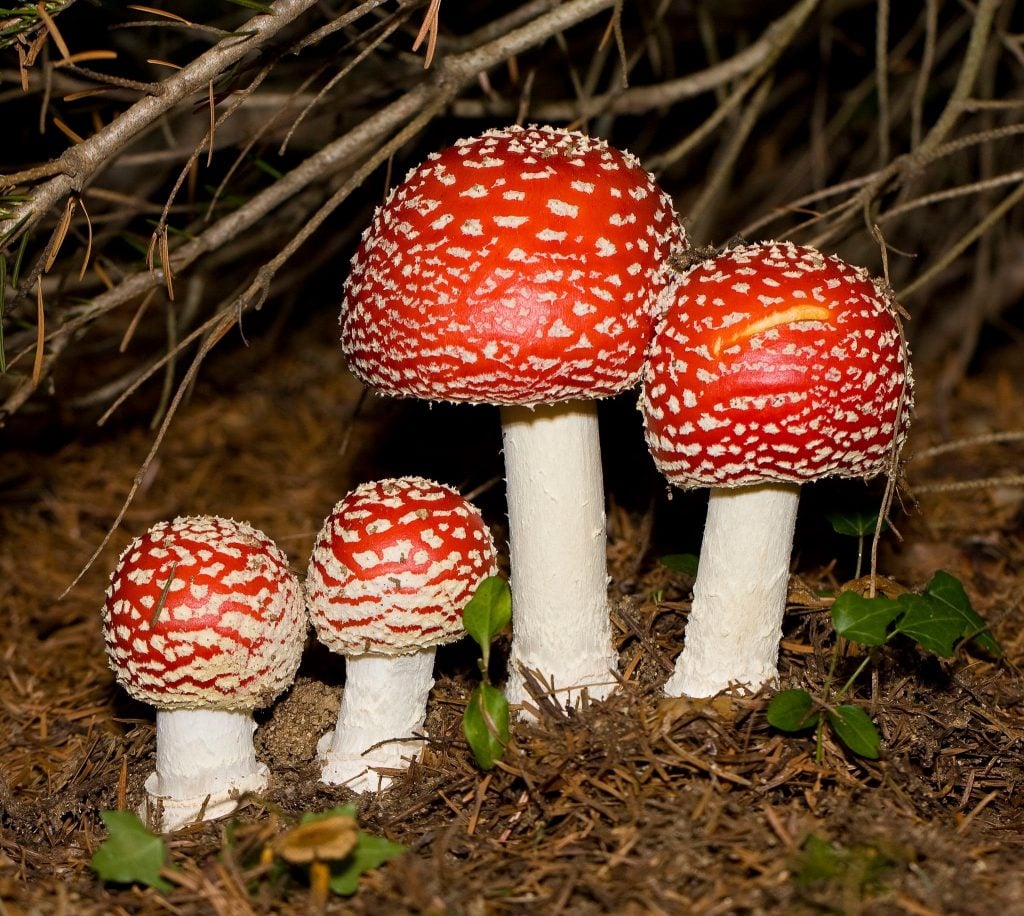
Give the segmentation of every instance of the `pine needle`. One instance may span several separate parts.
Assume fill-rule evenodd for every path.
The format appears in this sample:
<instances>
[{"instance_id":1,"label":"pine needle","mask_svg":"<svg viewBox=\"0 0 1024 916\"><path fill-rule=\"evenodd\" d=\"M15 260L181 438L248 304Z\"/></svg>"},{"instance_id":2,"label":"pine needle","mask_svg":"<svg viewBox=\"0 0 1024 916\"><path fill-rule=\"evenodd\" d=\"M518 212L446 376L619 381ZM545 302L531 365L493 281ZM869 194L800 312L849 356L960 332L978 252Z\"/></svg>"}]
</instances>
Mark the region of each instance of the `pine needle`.
<instances>
[{"instance_id":1,"label":"pine needle","mask_svg":"<svg viewBox=\"0 0 1024 916\"><path fill-rule=\"evenodd\" d=\"M71 56L68 47L56 25L54 20L47 11L43 2L37 4L36 9L40 18L44 23L50 35L65 61L70 60Z\"/></svg>"},{"instance_id":2,"label":"pine needle","mask_svg":"<svg viewBox=\"0 0 1024 916\"><path fill-rule=\"evenodd\" d=\"M426 13L422 24L412 46L412 51L416 52L426 37L428 40L424 65L424 69L429 68L433 59L439 31L439 12L442 0L430 0L430 5Z\"/></svg>"},{"instance_id":3,"label":"pine needle","mask_svg":"<svg viewBox=\"0 0 1024 916\"><path fill-rule=\"evenodd\" d=\"M42 287L42 276L36 280L37 294L37 330L36 347L32 373L32 386L36 387L39 383L42 371L45 337L45 316Z\"/></svg>"}]
</instances>

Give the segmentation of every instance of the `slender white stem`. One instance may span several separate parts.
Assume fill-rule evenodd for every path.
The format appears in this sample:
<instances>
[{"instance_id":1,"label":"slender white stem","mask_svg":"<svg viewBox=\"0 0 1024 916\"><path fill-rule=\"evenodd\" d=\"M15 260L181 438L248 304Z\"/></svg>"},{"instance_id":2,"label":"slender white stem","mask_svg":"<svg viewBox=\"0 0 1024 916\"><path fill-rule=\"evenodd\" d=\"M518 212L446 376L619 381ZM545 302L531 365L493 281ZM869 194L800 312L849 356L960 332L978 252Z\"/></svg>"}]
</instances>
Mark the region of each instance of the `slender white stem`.
<instances>
[{"instance_id":1,"label":"slender white stem","mask_svg":"<svg viewBox=\"0 0 1024 916\"><path fill-rule=\"evenodd\" d=\"M665 689L667 695L702 697L718 694L734 683L755 690L778 679L777 660L786 602L790 560L800 489L794 484L765 484L735 489L715 489L711 492L692 605L685 635L685 645Z\"/></svg>"},{"instance_id":2,"label":"slender white stem","mask_svg":"<svg viewBox=\"0 0 1024 916\"><path fill-rule=\"evenodd\" d=\"M323 736L316 747L322 763L321 780L327 784L344 785L358 792L375 791L390 785L391 779L373 772L375 768L399 769L407 767L409 759L417 757L423 747L420 740L398 740L422 733L428 695L433 683L435 648L429 647L405 655L389 656L369 654L346 657L346 679L337 727Z\"/></svg>"},{"instance_id":3,"label":"slender white stem","mask_svg":"<svg viewBox=\"0 0 1024 916\"><path fill-rule=\"evenodd\" d=\"M156 771L146 780L147 801L142 813L151 829L171 831L197 820L210 820L227 815L238 807L240 797L246 794L262 792L268 784L268 768L256 760L252 737L256 727L250 712L207 709L181 709L177 710L158 710L156 719L157 729Z\"/></svg>"},{"instance_id":4,"label":"slender white stem","mask_svg":"<svg viewBox=\"0 0 1024 916\"><path fill-rule=\"evenodd\" d=\"M553 685L558 704L573 703L583 686L593 698L604 698L615 686L616 655L612 645L607 593L606 522L596 406L592 401L576 401L534 408L504 407L502 415L508 505L513 617L513 637L506 694L511 704L529 700L520 666L539 674L542 684Z\"/></svg>"}]
</instances>

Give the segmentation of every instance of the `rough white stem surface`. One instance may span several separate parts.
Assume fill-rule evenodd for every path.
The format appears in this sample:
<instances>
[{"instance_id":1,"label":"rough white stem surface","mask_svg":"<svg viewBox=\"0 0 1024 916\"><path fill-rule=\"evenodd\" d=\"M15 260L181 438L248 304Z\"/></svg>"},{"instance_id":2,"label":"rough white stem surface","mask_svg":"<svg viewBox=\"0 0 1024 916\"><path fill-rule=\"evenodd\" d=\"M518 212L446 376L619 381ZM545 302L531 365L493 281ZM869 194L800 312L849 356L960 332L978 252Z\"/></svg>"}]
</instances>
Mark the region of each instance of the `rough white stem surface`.
<instances>
[{"instance_id":1,"label":"rough white stem surface","mask_svg":"<svg viewBox=\"0 0 1024 916\"><path fill-rule=\"evenodd\" d=\"M597 413L593 402L578 401L534 408L508 407L502 408L503 436L507 489L513 618L513 637L506 694L511 704L529 700L520 666L538 673L543 684L554 686L556 702L573 704L583 686L592 698L604 698L615 686L616 655L612 645L607 592L606 523Z\"/></svg>"},{"instance_id":2,"label":"rough white stem surface","mask_svg":"<svg viewBox=\"0 0 1024 916\"><path fill-rule=\"evenodd\" d=\"M786 602L790 558L800 489L792 484L768 484L732 489L715 489L711 492L690 617L687 624L684 648L664 691L670 696L702 697L716 695L735 683L753 690L778 680L777 659Z\"/></svg>"},{"instance_id":3,"label":"rough white stem surface","mask_svg":"<svg viewBox=\"0 0 1024 916\"><path fill-rule=\"evenodd\" d=\"M250 712L202 709L158 710L156 719L157 731L156 771L146 779L147 801L140 813L150 830L169 832L199 820L212 820L230 814L239 806L239 799L245 794L262 792L267 787L269 774L267 767L256 760L252 737L256 727Z\"/></svg>"},{"instance_id":4,"label":"rough white stem surface","mask_svg":"<svg viewBox=\"0 0 1024 916\"><path fill-rule=\"evenodd\" d=\"M357 792L376 791L389 786L391 779L373 772L375 768L399 769L407 767L410 759L418 756L422 747L422 740L392 740L407 738L422 732L428 695L433 683L435 648L430 647L409 654L388 656L370 654L346 657L346 678L337 727L320 738L316 749L322 764L321 779L326 784L347 786Z\"/></svg>"}]
</instances>

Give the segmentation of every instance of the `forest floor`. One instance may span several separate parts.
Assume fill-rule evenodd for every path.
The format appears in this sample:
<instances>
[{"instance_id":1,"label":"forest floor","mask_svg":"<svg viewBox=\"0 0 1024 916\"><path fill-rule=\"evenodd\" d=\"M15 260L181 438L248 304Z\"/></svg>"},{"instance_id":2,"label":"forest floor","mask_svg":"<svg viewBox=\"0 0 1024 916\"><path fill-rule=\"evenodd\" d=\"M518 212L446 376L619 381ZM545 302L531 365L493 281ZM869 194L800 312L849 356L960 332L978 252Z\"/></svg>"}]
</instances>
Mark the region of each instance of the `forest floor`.
<instances>
[{"instance_id":1,"label":"forest floor","mask_svg":"<svg viewBox=\"0 0 1024 916\"><path fill-rule=\"evenodd\" d=\"M362 876L356 895L329 899L329 913L903 913L1024 914L1024 607L1024 488L1003 485L955 490L929 488L1019 472L1022 443L981 442L930 454L935 444L1024 427L1018 352L980 365L949 403L938 402L921 376L915 426L905 455L910 492L880 550L878 571L908 589L920 589L940 568L957 577L1005 650L1000 660L966 648L941 660L908 643L879 649L854 694L883 734L880 760L858 758L825 734L819 760L813 732L787 735L769 726L765 713L771 693L711 701L667 700L658 693L681 646L691 582L658 562L660 556L699 549L704 495L678 493L670 501L643 448L638 415L627 399L604 405L614 617L624 684L611 699L569 714L549 708L535 724L516 723L506 759L491 773L481 772L461 737L460 714L477 675L470 646L442 649L423 755L389 790L357 799L361 829L406 845L405 853ZM294 334L279 327L211 363L174 423L122 524L73 591L57 599L101 542L152 442L146 392L100 430L82 423L90 408L54 402L5 428L0 484L0 737L0 913L302 913L312 906L307 872L269 868L260 853L302 815L355 800L348 791L318 785L313 745L336 716L344 664L312 642L291 692L259 716L258 752L274 773L269 793L232 819L189 829L168 838L167 890L100 882L89 863L106 834L99 811L137 806L154 756L154 714L118 689L106 664L98 619L107 578L127 540L163 518L208 512L247 520L279 542L300 574L322 518L360 480L412 472L454 484L475 498L503 542L498 419L492 409L433 407L366 398L343 369L333 319L325 313ZM852 579L857 540L833 534L825 515L838 509L874 510L879 490L848 481L804 488L780 668L783 685L821 690L835 642L825 596ZM859 650L846 647L838 670L852 672Z\"/></svg>"}]
</instances>

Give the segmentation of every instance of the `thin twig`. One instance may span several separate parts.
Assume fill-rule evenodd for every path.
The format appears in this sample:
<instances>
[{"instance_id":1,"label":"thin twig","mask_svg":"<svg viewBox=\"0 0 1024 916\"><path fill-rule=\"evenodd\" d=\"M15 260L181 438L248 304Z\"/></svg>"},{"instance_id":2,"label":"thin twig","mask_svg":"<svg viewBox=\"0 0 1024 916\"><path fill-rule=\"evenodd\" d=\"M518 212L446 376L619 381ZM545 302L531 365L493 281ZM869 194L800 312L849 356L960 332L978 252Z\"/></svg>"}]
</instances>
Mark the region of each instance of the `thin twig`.
<instances>
[{"instance_id":1,"label":"thin twig","mask_svg":"<svg viewBox=\"0 0 1024 916\"><path fill-rule=\"evenodd\" d=\"M933 280L940 273L948 267L964 251L983 234L999 222L1005 214L1024 199L1024 181L1010 195L1005 198L980 221L951 246L924 271L898 293L899 299L904 300Z\"/></svg>"},{"instance_id":2,"label":"thin twig","mask_svg":"<svg viewBox=\"0 0 1024 916\"><path fill-rule=\"evenodd\" d=\"M244 56L271 39L287 25L316 4L316 0L275 0L268 14L259 14L247 22L243 33L225 39L162 82L158 94L142 98L110 123L82 142L66 150L53 165L60 173L44 184L32 189L13 217L0 221L0 236L6 244L29 230L60 200L73 191L81 191L95 173L142 131L188 96L205 89L207 83ZM5 177L7 182L20 183L25 176L17 174Z\"/></svg>"}]
</instances>

